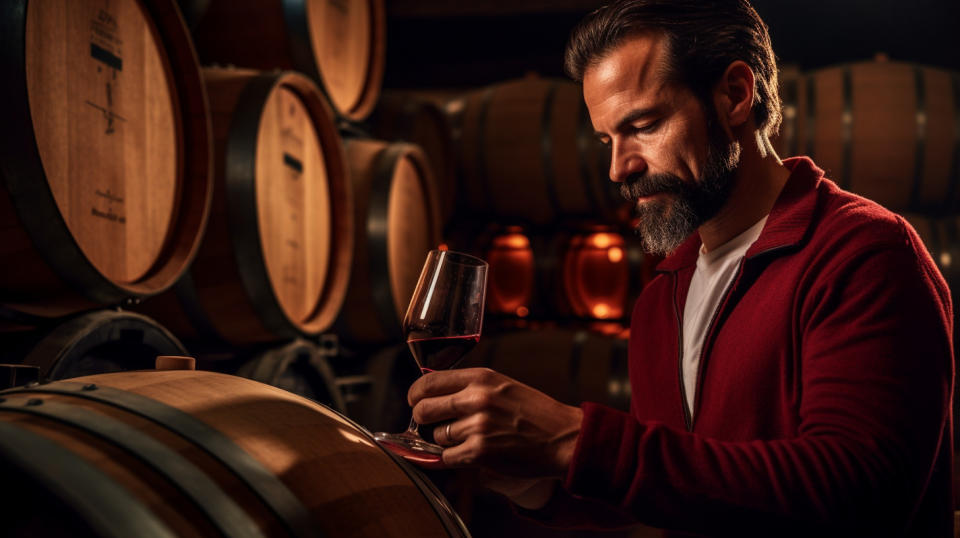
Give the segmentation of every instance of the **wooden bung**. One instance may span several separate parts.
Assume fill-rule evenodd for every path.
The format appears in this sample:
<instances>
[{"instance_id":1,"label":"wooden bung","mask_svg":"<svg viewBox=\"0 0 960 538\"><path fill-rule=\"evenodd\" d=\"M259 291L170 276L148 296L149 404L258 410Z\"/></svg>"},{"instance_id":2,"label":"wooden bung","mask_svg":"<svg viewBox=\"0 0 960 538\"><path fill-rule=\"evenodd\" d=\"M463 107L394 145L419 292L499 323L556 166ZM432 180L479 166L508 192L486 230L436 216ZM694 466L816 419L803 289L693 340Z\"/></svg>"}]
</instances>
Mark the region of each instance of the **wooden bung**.
<instances>
[{"instance_id":1,"label":"wooden bung","mask_svg":"<svg viewBox=\"0 0 960 538\"><path fill-rule=\"evenodd\" d=\"M465 537L470 534L438 490L420 472L374 443L369 433L331 409L281 389L236 376L192 370L157 370L88 376L7 392L0 404L0 467L4 469L5 484L27 499L23 516L39 515L30 506L54 497L62 501L39 503L43 517L28 518L41 536L180 536L425 537ZM76 518L75 525L58 527L61 517Z\"/></svg>"},{"instance_id":2,"label":"wooden bung","mask_svg":"<svg viewBox=\"0 0 960 538\"><path fill-rule=\"evenodd\" d=\"M153 368L157 355L186 355L187 351L180 341L165 328L149 317L133 312L109 309L88 312L60 320L54 325L6 337L0 357L38 367L40 380L55 380L110 372Z\"/></svg>"},{"instance_id":3,"label":"wooden bung","mask_svg":"<svg viewBox=\"0 0 960 538\"><path fill-rule=\"evenodd\" d=\"M17 261L0 265L0 303L18 311L39 316L59 316L85 308L158 293L174 283L193 257L208 216L212 182L212 153L207 101L189 35L172 0L117 0L108 4L97 0L52 0L44 2L13 0L0 7L0 37L5 52L0 61L7 83L0 87L2 136L0 149L0 259Z\"/></svg>"},{"instance_id":4,"label":"wooden bung","mask_svg":"<svg viewBox=\"0 0 960 538\"><path fill-rule=\"evenodd\" d=\"M330 111L315 84L302 75L290 72L261 73L257 71L232 69L204 69L204 77L211 95L213 124L216 141L216 187L210 225L195 263L171 292L143 303L141 310L160 320L184 339L242 345L316 335L332 326L347 291L353 244L353 212L343 148Z\"/></svg>"},{"instance_id":5,"label":"wooden bung","mask_svg":"<svg viewBox=\"0 0 960 538\"><path fill-rule=\"evenodd\" d=\"M317 80L339 115L355 121L364 119L374 107L382 85L385 57L386 14L383 0L304 0L296 2L277 0L180 0L189 21L200 57L206 63L217 63L264 69L289 69L304 73Z\"/></svg>"}]
</instances>

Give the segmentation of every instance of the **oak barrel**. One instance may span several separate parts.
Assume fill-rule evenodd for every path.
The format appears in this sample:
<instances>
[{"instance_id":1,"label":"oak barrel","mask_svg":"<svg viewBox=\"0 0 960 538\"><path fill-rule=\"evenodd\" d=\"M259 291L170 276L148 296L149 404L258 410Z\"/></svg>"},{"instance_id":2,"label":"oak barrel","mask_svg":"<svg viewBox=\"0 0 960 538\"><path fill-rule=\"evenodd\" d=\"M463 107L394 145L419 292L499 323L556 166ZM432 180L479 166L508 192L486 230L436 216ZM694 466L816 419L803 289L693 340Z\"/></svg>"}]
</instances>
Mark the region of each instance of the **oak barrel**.
<instances>
[{"instance_id":1,"label":"oak barrel","mask_svg":"<svg viewBox=\"0 0 960 538\"><path fill-rule=\"evenodd\" d=\"M304 73L317 80L338 113L351 120L362 120L370 113L377 100L382 83L385 58L385 34L386 18L383 0L179 0L190 17L190 24L200 57L205 63L216 63L263 69L289 69Z\"/></svg>"},{"instance_id":2,"label":"oak barrel","mask_svg":"<svg viewBox=\"0 0 960 538\"><path fill-rule=\"evenodd\" d=\"M144 302L141 310L158 319L187 341L224 342L235 345L271 342L315 335L331 327L345 297L350 270L353 239L352 198L342 146L331 112L313 82L298 73L206 68L203 74L211 96L213 125L216 139L216 186L210 223L196 260L171 292Z\"/></svg>"},{"instance_id":3,"label":"oak barrel","mask_svg":"<svg viewBox=\"0 0 960 538\"><path fill-rule=\"evenodd\" d=\"M8 336L2 340L4 349L0 351L0 356L9 361L16 361L39 368L39 380L55 380L95 374L152 368L157 355L187 355L187 350L175 336L151 318L134 312L109 310L97 310L65 318L50 326L37 329L31 332Z\"/></svg>"},{"instance_id":4,"label":"oak barrel","mask_svg":"<svg viewBox=\"0 0 960 538\"><path fill-rule=\"evenodd\" d=\"M207 220L212 186L212 149L207 100L189 35L173 0L59 0L39 1L11 0L0 6L0 65L5 81L0 87L0 126L0 260L0 304L29 315L55 317L97 306L158 293L174 283L193 257Z\"/></svg>"},{"instance_id":5,"label":"oak barrel","mask_svg":"<svg viewBox=\"0 0 960 538\"><path fill-rule=\"evenodd\" d=\"M418 146L424 151L436 181L441 223L444 227L454 215L457 192L456 161L453 127L449 118L443 108L433 101L414 93L397 91L383 92L367 122L374 137L385 140L409 142Z\"/></svg>"},{"instance_id":6,"label":"oak barrel","mask_svg":"<svg viewBox=\"0 0 960 538\"><path fill-rule=\"evenodd\" d=\"M101 536L323 536L327 537L396 536L469 536L462 523L436 489L417 471L376 445L366 431L328 408L285 391L244 378L202 371L167 370L104 374L5 391L0 406L0 461L7 487L40 490L40 494L60 500L67 513Z\"/></svg>"},{"instance_id":7,"label":"oak barrel","mask_svg":"<svg viewBox=\"0 0 960 538\"><path fill-rule=\"evenodd\" d=\"M625 202L608 178L609 153L596 139L578 86L568 81L536 78L526 78L492 86L465 96L460 103L450 103L447 108L458 118L462 201L471 213L507 218L513 222L544 226L562 219L582 219L614 221L626 217Z\"/></svg>"},{"instance_id":8,"label":"oak barrel","mask_svg":"<svg viewBox=\"0 0 960 538\"><path fill-rule=\"evenodd\" d=\"M440 228L434 180L423 151L414 145L365 139L346 139L345 143L354 193L356 226L357 232L349 290L335 329L338 336L350 342L365 344L381 343L402 338L400 325L428 252L437 247L440 240Z\"/></svg>"},{"instance_id":9,"label":"oak barrel","mask_svg":"<svg viewBox=\"0 0 960 538\"><path fill-rule=\"evenodd\" d=\"M781 86L785 114L780 136L773 141L780 156L808 155L844 188L872 199L895 211L934 212L956 212L960 205L960 73L920 65L881 60L847 64L804 73L787 71Z\"/></svg>"},{"instance_id":10,"label":"oak barrel","mask_svg":"<svg viewBox=\"0 0 960 538\"><path fill-rule=\"evenodd\" d=\"M338 412L345 412L346 408L343 397L336 383L336 377L328 359L329 351L315 343L301 338L288 343L258 352L246 360L236 371L237 375L274 386L323 404Z\"/></svg>"}]
</instances>

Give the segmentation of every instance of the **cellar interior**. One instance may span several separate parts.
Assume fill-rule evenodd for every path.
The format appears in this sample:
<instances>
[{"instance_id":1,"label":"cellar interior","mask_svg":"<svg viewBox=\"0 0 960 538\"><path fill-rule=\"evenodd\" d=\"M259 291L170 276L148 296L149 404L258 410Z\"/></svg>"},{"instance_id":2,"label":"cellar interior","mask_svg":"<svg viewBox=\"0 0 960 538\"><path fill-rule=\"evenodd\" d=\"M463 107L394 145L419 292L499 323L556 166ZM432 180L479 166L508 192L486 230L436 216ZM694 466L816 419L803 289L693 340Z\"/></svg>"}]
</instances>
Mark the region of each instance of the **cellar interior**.
<instances>
[{"instance_id":1,"label":"cellar interior","mask_svg":"<svg viewBox=\"0 0 960 538\"><path fill-rule=\"evenodd\" d=\"M455 368L492 368L573 407L589 401L630 412L628 350L632 306L663 258L643 251L632 207L608 178L609 150L597 142L579 85L563 75L563 51L572 27L602 2L590 0L455 2L432 0L8 0L0 9L4 73L0 181L0 372L0 467L23 494L5 509L10 536L283 536L662 536L653 525L603 532L541 527L484 486L478 470L422 468L376 445L371 432L403 432L412 417L406 390L421 374L405 340L404 320L429 250L466 253L488 262L479 340ZM907 2L754 0L777 54L783 122L773 144L779 156L808 155L840 185L902 215L917 231L953 294L960 294L960 4L945 0Z\"/></svg>"}]
</instances>

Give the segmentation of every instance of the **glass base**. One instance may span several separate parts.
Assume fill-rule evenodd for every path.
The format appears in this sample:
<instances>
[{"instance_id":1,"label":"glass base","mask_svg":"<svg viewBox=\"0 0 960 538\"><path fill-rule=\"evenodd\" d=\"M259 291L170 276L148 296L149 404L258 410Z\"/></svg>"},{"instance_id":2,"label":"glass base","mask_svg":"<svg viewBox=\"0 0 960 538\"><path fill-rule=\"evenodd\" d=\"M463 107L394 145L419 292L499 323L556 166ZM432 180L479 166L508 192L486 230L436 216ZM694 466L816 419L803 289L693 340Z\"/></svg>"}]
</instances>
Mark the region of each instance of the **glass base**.
<instances>
[{"instance_id":1,"label":"glass base","mask_svg":"<svg viewBox=\"0 0 960 538\"><path fill-rule=\"evenodd\" d=\"M420 463L437 463L441 461L443 447L426 441L414 432L406 431L398 434L379 432L373 434L374 439L383 446L392 452L408 460Z\"/></svg>"}]
</instances>

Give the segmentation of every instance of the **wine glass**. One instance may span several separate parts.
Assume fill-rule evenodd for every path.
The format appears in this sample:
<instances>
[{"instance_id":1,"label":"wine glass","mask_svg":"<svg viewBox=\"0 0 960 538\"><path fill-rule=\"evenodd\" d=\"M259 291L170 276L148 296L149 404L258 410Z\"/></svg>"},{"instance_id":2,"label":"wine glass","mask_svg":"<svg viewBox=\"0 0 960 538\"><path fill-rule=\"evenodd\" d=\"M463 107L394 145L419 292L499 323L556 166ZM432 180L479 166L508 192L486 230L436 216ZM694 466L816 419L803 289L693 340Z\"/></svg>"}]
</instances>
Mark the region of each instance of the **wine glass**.
<instances>
[{"instance_id":1,"label":"wine glass","mask_svg":"<svg viewBox=\"0 0 960 538\"><path fill-rule=\"evenodd\" d=\"M479 340L483 318L488 264L483 260L466 254L445 250L432 250L428 254L404 318L403 328L410 351L422 374L453 367ZM408 430L398 434L380 432L373 434L376 440L395 453L410 460L426 464L439 462L443 447L426 441L419 435L417 423L411 418Z\"/></svg>"}]
</instances>

